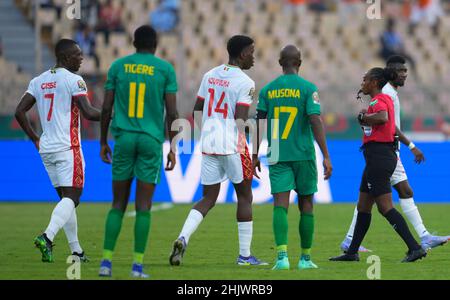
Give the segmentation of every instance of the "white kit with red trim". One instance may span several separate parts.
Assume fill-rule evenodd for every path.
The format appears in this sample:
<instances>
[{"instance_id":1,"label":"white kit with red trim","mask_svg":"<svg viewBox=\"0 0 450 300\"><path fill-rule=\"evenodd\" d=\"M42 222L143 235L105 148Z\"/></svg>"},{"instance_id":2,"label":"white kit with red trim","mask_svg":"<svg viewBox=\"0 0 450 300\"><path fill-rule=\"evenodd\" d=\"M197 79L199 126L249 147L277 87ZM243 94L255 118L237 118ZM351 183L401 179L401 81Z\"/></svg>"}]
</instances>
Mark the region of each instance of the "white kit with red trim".
<instances>
[{"instance_id":1,"label":"white kit with red trim","mask_svg":"<svg viewBox=\"0 0 450 300\"><path fill-rule=\"evenodd\" d=\"M40 138L40 153L52 153L65 151L80 146L80 115L78 107L74 104L74 97L87 95L87 88L85 83L81 76L75 74L63 68L58 68L46 71L31 81L27 90L36 100L38 111L43 132Z\"/></svg>"},{"instance_id":2,"label":"white kit with red trim","mask_svg":"<svg viewBox=\"0 0 450 300\"><path fill-rule=\"evenodd\" d=\"M201 143L203 153L213 155L227 155L241 152L239 146L239 137L235 119L235 112L238 105L251 106L255 90L255 82L238 67L224 64L213 69L206 73L203 78L197 96L199 100L205 101L203 111Z\"/></svg>"},{"instance_id":3,"label":"white kit with red trim","mask_svg":"<svg viewBox=\"0 0 450 300\"><path fill-rule=\"evenodd\" d=\"M80 139L80 113L78 108L75 103L76 97L87 96L87 87L82 77L73 73L63 68L57 68L46 71L31 81L26 92L33 96L36 100L38 111L43 132L40 138L39 147L39 151L45 167L48 173L54 187L73 187L82 188L84 184L84 160L81 148Z\"/></svg>"}]
</instances>

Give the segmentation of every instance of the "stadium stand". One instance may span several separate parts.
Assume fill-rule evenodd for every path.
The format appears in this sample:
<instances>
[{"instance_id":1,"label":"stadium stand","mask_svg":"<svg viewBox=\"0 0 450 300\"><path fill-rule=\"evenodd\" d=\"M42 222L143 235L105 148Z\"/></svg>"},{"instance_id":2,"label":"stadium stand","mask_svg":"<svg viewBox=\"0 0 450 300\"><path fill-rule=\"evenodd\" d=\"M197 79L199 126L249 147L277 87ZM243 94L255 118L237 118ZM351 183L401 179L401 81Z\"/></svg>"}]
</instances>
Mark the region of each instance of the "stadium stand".
<instances>
[{"instance_id":1,"label":"stadium stand","mask_svg":"<svg viewBox=\"0 0 450 300\"><path fill-rule=\"evenodd\" d=\"M380 37L385 28L387 17L397 18L396 30L403 39L405 49L417 63L417 77L410 75L407 84L403 90L403 115L413 115L450 114L449 87L447 83L450 79L450 26L449 1L441 1L444 13L440 20L438 33L434 34L433 28L425 21L414 23L414 33L410 29L411 8L400 1L383 1L382 20L369 20L366 16L367 5L365 1L290 1L268 0L251 1L233 0L184 0L178 1L180 22L173 32L161 33L158 54L174 64L178 74L180 87L180 113L187 116L192 108L193 100L203 73L214 66L224 62L227 57L225 43L230 36L240 33L251 35L256 41L256 66L248 72L259 88L279 74L278 53L283 45L290 43L298 45L303 53L303 65L300 73L319 87L324 111L340 114L351 115L359 110L355 97L364 71L373 66L381 66L385 63L380 57ZM115 11L119 13L121 30L111 30L108 42L103 31L99 29L101 10L108 4L106 0L83 1L81 22L87 23L95 29L95 50L99 60L99 68L96 67L95 57L86 56L80 73L90 75L105 75L112 61L118 57L133 52L132 33L140 24L150 23L149 14L161 3L155 0L111 1ZM53 0L40 14L45 21L45 25L51 33L49 40L50 45L62 37L75 37L78 21L68 20L64 13L65 0ZM33 15L30 0L15 0L16 4L31 21ZM27 80L25 75L8 73L9 80L23 91ZM294 9L295 5L309 5L309 9ZM9 104L1 107L6 112L15 105ZM7 98L2 97L2 101L17 101L17 97ZM3 75L6 62L2 62L0 69ZM2 82L1 92L7 84Z\"/></svg>"}]
</instances>

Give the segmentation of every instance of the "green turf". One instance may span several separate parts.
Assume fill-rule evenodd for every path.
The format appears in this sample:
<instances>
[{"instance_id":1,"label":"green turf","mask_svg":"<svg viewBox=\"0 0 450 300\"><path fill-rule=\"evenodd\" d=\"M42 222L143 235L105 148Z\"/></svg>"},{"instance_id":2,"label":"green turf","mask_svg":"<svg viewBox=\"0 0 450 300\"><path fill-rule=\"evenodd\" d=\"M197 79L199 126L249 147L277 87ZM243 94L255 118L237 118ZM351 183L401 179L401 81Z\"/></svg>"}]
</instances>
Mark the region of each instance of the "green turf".
<instances>
[{"instance_id":1,"label":"green turf","mask_svg":"<svg viewBox=\"0 0 450 300\"><path fill-rule=\"evenodd\" d=\"M347 229L353 213L353 205L315 205L316 229L312 255L314 261L320 268L316 270L298 271L296 267L299 255L298 220L299 216L296 206L292 205L289 212L289 256L291 264L291 271L270 271L275 255L272 227L272 205L254 205L254 231L252 247L253 254L261 259L271 262L269 266L252 267L238 266L234 263L238 253L237 226L235 220L235 205L217 205L200 226L192 237L182 267L173 267L169 265L168 258L173 240L177 237L191 206L187 205L177 205L170 209L153 212L150 239L145 258L146 269L153 279L367 279L366 272L369 265L365 262L369 254L362 254L360 263L329 262L328 257L339 254L339 245ZM0 207L0 279L65 279L68 265L66 261L69 251L64 232L60 231L55 241L54 253L56 262L51 264L40 262L40 253L33 246L33 238L44 230L49 220L54 204L18 204L2 203ZM399 263L406 251L404 244L384 219L375 210L371 228L363 244L381 258L381 279L450 279L450 244L433 249L424 260L409 264ZM102 251L104 224L109 205L84 203L78 209L79 238L86 252L92 261L81 266L81 279L98 279L97 274ZM128 279L132 258L134 217L125 217L124 222L113 261L113 279ZM448 219L450 213L450 205L420 205L419 209L428 229L443 234L450 234Z\"/></svg>"}]
</instances>

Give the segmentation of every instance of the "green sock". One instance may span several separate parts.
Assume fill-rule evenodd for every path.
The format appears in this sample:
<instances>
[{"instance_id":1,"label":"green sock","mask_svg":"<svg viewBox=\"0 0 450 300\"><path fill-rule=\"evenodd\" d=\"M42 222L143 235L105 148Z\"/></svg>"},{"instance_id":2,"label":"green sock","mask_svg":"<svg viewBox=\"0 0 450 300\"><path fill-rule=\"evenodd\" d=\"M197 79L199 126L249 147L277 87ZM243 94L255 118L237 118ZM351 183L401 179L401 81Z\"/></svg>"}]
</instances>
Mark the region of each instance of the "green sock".
<instances>
[{"instance_id":1,"label":"green sock","mask_svg":"<svg viewBox=\"0 0 450 300\"><path fill-rule=\"evenodd\" d=\"M277 259L281 259L285 257L287 257L287 245L279 245L281 246L277 246Z\"/></svg>"},{"instance_id":2,"label":"green sock","mask_svg":"<svg viewBox=\"0 0 450 300\"><path fill-rule=\"evenodd\" d=\"M314 230L314 215L309 213L302 213L301 216L299 224L299 232L301 240L302 255L306 255L308 256L310 255L312 246Z\"/></svg>"},{"instance_id":3,"label":"green sock","mask_svg":"<svg viewBox=\"0 0 450 300\"><path fill-rule=\"evenodd\" d=\"M142 264L143 262L143 256L145 252L146 247L150 228L151 218L150 211L136 211L136 217L134 231L135 242L134 251L135 255L134 256L135 261L134 262Z\"/></svg>"},{"instance_id":4,"label":"green sock","mask_svg":"<svg viewBox=\"0 0 450 300\"><path fill-rule=\"evenodd\" d=\"M277 246L287 245L288 241L288 226L287 209L283 207L279 206L275 206L273 212L273 229L275 240L275 242Z\"/></svg>"},{"instance_id":5,"label":"green sock","mask_svg":"<svg viewBox=\"0 0 450 300\"><path fill-rule=\"evenodd\" d=\"M112 259L112 254L114 250L116 243L117 239L121 229L124 212L117 209L112 208L109 212L106 221L105 230L104 249L103 258L110 260Z\"/></svg>"}]
</instances>

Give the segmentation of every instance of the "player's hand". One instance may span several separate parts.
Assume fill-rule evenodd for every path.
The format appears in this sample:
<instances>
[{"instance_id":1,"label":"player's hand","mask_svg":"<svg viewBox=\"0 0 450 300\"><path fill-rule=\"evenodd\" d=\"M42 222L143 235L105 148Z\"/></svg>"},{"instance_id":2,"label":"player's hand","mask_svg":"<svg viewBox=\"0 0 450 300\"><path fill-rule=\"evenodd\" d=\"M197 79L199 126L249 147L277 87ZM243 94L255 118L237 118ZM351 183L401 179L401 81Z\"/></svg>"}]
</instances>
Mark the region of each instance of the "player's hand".
<instances>
[{"instance_id":1,"label":"player's hand","mask_svg":"<svg viewBox=\"0 0 450 300\"><path fill-rule=\"evenodd\" d=\"M34 144L37 150L39 151L39 149L40 139L36 139L38 140L34 141Z\"/></svg>"},{"instance_id":2,"label":"player's hand","mask_svg":"<svg viewBox=\"0 0 450 300\"><path fill-rule=\"evenodd\" d=\"M425 161L425 158L423 152L417 147L415 147L411 150L415 157L414 160L417 164L421 164L420 163Z\"/></svg>"},{"instance_id":3,"label":"player's hand","mask_svg":"<svg viewBox=\"0 0 450 300\"><path fill-rule=\"evenodd\" d=\"M176 164L176 157L174 152L170 151L167 156L167 163L165 169L166 171L170 171L173 170Z\"/></svg>"},{"instance_id":4,"label":"player's hand","mask_svg":"<svg viewBox=\"0 0 450 300\"><path fill-rule=\"evenodd\" d=\"M323 162L324 172L324 179L327 180L331 177L332 173L332 167L331 160L328 158L324 158Z\"/></svg>"},{"instance_id":5,"label":"player's hand","mask_svg":"<svg viewBox=\"0 0 450 300\"><path fill-rule=\"evenodd\" d=\"M103 144L105 145L101 145L100 156L103 162L110 164L111 162L112 151L111 150L108 144Z\"/></svg>"},{"instance_id":6,"label":"player's hand","mask_svg":"<svg viewBox=\"0 0 450 300\"><path fill-rule=\"evenodd\" d=\"M260 179L260 177L257 173L256 169L258 169L259 172L261 172L260 160L259 159L257 156L253 156L252 160L253 174L256 178Z\"/></svg>"}]
</instances>

